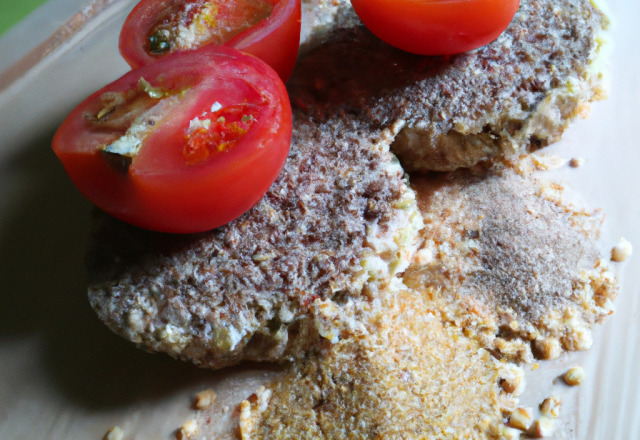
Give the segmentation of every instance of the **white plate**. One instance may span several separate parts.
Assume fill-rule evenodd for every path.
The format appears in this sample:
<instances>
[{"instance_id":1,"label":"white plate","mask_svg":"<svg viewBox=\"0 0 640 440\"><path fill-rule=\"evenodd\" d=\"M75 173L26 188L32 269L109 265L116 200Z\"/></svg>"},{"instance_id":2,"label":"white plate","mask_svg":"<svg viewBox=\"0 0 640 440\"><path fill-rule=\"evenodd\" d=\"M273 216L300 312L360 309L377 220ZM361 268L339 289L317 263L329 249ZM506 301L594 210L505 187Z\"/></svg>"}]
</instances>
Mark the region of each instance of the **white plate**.
<instances>
[{"instance_id":1,"label":"white plate","mask_svg":"<svg viewBox=\"0 0 640 440\"><path fill-rule=\"evenodd\" d=\"M278 372L276 368L256 364L214 372L197 369L164 356L146 354L114 335L99 322L87 303L83 260L90 206L75 190L49 147L55 127L81 99L129 69L116 50L120 25L136 1L127 0L51 0L0 39L0 439L100 439L111 426L118 425L125 429L127 439L174 439L175 429L195 413L189 408L194 393L212 386L227 404L237 403ZM588 160L581 169L564 168L544 175L575 188L590 209L602 208L607 215L601 246L606 253L622 235L640 248L640 176L640 139L635 133L640 124L640 3L634 0L609 0L614 21L609 100L594 104L590 119L574 122L562 141L545 150L567 158L582 157ZM587 352L567 355L528 374L529 389L523 403L534 406L553 390L565 398L556 439L630 440L640 438L640 357L638 313L640 309L640 258L635 256L621 266L622 290L615 304L618 313L596 332L593 348ZM575 363L583 364L589 376L585 384L571 389L554 379Z\"/></svg>"}]
</instances>

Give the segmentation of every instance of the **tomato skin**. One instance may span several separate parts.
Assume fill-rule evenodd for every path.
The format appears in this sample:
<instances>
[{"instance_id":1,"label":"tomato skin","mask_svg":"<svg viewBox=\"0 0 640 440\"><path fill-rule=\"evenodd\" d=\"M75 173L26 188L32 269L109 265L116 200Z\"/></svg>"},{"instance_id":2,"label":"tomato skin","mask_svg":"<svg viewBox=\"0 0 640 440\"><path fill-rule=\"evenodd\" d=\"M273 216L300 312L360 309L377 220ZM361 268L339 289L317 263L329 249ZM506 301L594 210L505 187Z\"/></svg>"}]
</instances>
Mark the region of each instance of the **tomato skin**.
<instances>
[{"instance_id":1,"label":"tomato skin","mask_svg":"<svg viewBox=\"0 0 640 440\"><path fill-rule=\"evenodd\" d=\"M293 70L297 57L300 37L301 19L301 0L267 0L274 8L270 16L226 42L224 46L232 47L257 56L271 66L279 75L283 82L287 81ZM153 55L148 52L148 35L162 13L169 8L185 3L185 0L142 0L132 11L127 18L120 33L119 44L119 49L122 56L133 69L156 62L164 56Z\"/></svg>"},{"instance_id":2,"label":"tomato skin","mask_svg":"<svg viewBox=\"0 0 640 440\"><path fill-rule=\"evenodd\" d=\"M352 4L357 14L370 31L388 44L409 52L421 55L444 55L460 53L475 49L493 41L506 29L516 13L519 6L519 0L352 0Z\"/></svg>"},{"instance_id":3,"label":"tomato skin","mask_svg":"<svg viewBox=\"0 0 640 440\"><path fill-rule=\"evenodd\" d=\"M71 112L54 135L53 148L77 188L91 201L106 212L133 225L162 232L189 233L209 230L227 223L241 215L258 202L279 174L288 154L291 137L291 110L284 84L270 67L255 57L227 47L210 46L176 55L132 71L90 96ZM114 141L123 132L105 129L88 120L86 114L96 114L101 106L99 99L105 92L124 91L136 88L141 77L154 85L183 91L144 140L141 149L124 173L107 160L100 148ZM231 148L196 165L189 165L182 154L189 122L219 102L224 106L242 103L246 100L257 115L255 122L245 135Z\"/></svg>"},{"instance_id":4,"label":"tomato skin","mask_svg":"<svg viewBox=\"0 0 640 440\"><path fill-rule=\"evenodd\" d=\"M225 43L226 46L233 47L256 56L269 64L279 75L283 82L287 82L293 71L296 63L300 41L301 23L301 0L283 0L275 5L272 15L252 28L242 33Z\"/></svg>"}]
</instances>

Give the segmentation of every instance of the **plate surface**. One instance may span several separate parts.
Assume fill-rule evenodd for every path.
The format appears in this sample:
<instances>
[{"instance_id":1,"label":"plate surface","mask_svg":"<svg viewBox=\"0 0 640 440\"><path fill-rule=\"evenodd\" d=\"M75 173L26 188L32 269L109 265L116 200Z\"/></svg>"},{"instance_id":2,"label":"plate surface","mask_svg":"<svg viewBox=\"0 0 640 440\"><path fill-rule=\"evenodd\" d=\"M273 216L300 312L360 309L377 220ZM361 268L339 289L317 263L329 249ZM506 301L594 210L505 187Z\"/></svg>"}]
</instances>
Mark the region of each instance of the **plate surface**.
<instances>
[{"instance_id":1,"label":"plate surface","mask_svg":"<svg viewBox=\"0 0 640 440\"><path fill-rule=\"evenodd\" d=\"M113 424L125 429L125 439L175 439L175 429L195 414L189 407L195 393L211 386L230 408L278 373L277 367L254 364L215 372L200 370L164 356L146 354L114 335L99 322L87 302L83 258L91 207L73 187L49 147L53 133L66 114L87 95L129 70L117 51L118 31L135 0L51 0L0 39L0 439L9 440L38 438L57 439L100 439ZM562 141L542 151L567 158L582 157L588 161L579 169L564 167L540 176L572 187L588 209L602 208L607 215L601 242L603 251L607 253L622 235L640 248L640 140L635 131L640 122L640 62L637 55L640 44L640 3L633 0L608 0L614 21L610 72L611 92L608 100L594 104L590 118L573 123ZM615 265L623 282L614 317L595 331L594 346L589 352L569 354L528 374L529 389L521 402L533 407L553 391L565 400L555 439L604 440L628 440L640 437L640 376L635 371L640 362L640 257L634 255L627 263ZM581 387L569 388L556 378L577 362L584 366L589 377Z\"/></svg>"}]
</instances>

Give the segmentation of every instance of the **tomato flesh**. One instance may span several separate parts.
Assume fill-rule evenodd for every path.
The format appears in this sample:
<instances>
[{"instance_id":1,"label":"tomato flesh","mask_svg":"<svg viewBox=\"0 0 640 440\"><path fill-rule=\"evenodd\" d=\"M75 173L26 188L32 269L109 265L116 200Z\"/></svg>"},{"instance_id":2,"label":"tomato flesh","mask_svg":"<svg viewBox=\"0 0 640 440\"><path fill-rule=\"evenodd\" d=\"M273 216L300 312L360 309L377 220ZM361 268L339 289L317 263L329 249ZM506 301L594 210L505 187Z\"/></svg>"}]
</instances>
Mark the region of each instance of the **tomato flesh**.
<instances>
[{"instance_id":1,"label":"tomato flesh","mask_svg":"<svg viewBox=\"0 0 640 440\"><path fill-rule=\"evenodd\" d=\"M196 120L197 124L190 123L190 127L195 126L186 137L183 155L187 164L194 165L207 161L211 156L225 152L234 147L251 129L257 118L258 110L245 104L232 105L219 110L206 113Z\"/></svg>"},{"instance_id":2,"label":"tomato flesh","mask_svg":"<svg viewBox=\"0 0 640 440\"><path fill-rule=\"evenodd\" d=\"M130 72L86 99L66 118L54 137L53 148L73 182L88 199L113 216L140 227L165 232L185 233L205 231L225 224L241 215L259 201L278 175L287 157L291 136L291 110L284 85L275 72L260 60L231 48L208 46L198 50L173 55L155 63Z\"/></svg>"},{"instance_id":3,"label":"tomato flesh","mask_svg":"<svg viewBox=\"0 0 640 440\"><path fill-rule=\"evenodd\" d=\"M353 8L368 29L390 45L412 53L423 55L443 55L461 53L481 47L496 39L507 27L513 18L519 6L519 0L352 0Z\"/></svg>"},{"instance_id":4,"label":"tomato flesh","mask_svg":"<svg viewBox=\"0 0 640 440\"><path fill-rule=\"evenodd\" d=\"M274 68L285 82L289 78L295 64L300 36L300 0L143 0L132 11L125 22L120 35L120 51L124 58L133 68L152 63L169 54L194 49L208 44L223 45L236 48L258 56Z\"/></svg>"},{"instance_id":5,"label":"tomato flesh","mask_svg":"<svg viewBox=\"0 0 640 440\"><path fill-rule=\"evenodd\" d=\"M201 1L189 3L184 3L174 8L168 9L151 30L148 37L149 41L149 52L158 55L179 50L187 50L207 44L213 44L220 45L234 37L238 34L270 16L273 10L273 5L266 0L235 0L231 2L219 1Z\"/></svg>"}]
</instances>

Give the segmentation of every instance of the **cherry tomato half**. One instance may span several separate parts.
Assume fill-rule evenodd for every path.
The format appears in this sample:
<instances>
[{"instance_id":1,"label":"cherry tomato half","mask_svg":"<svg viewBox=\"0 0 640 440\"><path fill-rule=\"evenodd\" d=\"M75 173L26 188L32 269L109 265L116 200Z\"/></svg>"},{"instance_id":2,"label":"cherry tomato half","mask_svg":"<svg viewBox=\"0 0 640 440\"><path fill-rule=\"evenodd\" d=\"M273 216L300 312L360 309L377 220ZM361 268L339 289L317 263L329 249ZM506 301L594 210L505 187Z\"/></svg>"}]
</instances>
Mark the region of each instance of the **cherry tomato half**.
<instances>
[{"instance_id":1,"label":"cherry tomato half","mask_svg":"<svg viewBox=\"0 0 640 440\"><path fill-rule=\"evenodd\" d=\"M150 64L168 54L193 49L207 44L224 45L250 53L260 58L272 67L286 83L296 63L300 37L301 0L142 0L127 17L120 35L119 46L122 55L132 68Z\"/></svg>"},{"instance_id":2,"label":"cherry tomato half","mask_svg":"<svg viewBox=\"0 0 640 440\"><path fill-rule=\"evenodd\" d=\"M352 4L357 14L370 31L388 44L409 52L422 55L439 55L454 54L472 50L485 45L496 39L507 27L513 18L519 6L519 0L352 0Z\"/></svg>"},{"instance_id":3,"label":"cherry tomato half","mask_svg":"<svg viewBox=\"0 0 640 440\"><path fill-rule=\"evenodd\" d=\"M292 130L291 109L284 84L269 66L257 58L231 48L208 46L201 49L178 54L132 71L90 96L71 112L54 135L53 148L73 182L88 199L108 213L134 225L163 232L186 233L212 229L232 221L257 203L279 174L288 154Z\"/></svg>"}]
</instances>

